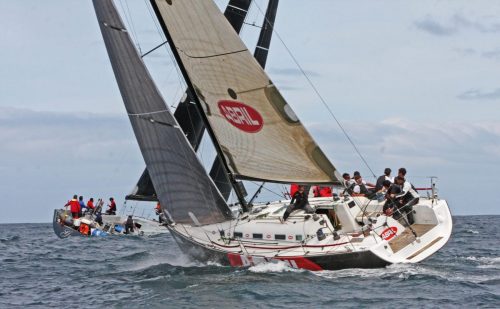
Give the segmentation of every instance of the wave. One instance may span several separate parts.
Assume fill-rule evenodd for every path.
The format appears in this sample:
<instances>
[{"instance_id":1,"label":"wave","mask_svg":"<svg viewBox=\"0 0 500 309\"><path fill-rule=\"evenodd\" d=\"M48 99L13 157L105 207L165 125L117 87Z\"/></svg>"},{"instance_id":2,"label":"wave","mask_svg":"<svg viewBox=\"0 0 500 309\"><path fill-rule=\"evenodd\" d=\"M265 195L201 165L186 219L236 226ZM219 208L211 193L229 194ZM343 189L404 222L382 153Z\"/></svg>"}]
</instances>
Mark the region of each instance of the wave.
<instances>
[{"instance_id":1,"label":"wave","mask_svg":"<svg viewBox=\"0 0 500 309\"><path fill-rule=\"evenodd\" d=\"M7 244L15 242L19 242L21 239L21 237L17 235L15 235L13 236L4 238L0 238L0 243L5 244Z\"/></svg>"},{"instance_id":2,"label":"wave","mask_svg":"<svg viewBox=\"0 0 500 309\"><path fill-rule=\"evenodd\" d=\"M271 262L261 263L250 267L249 266L248 271L255 273L272 273L293 272L303 272L307 270L302 269L298 269L290 267L288 264L282 261L273 261Z\"/></svg>"}]
</instances>

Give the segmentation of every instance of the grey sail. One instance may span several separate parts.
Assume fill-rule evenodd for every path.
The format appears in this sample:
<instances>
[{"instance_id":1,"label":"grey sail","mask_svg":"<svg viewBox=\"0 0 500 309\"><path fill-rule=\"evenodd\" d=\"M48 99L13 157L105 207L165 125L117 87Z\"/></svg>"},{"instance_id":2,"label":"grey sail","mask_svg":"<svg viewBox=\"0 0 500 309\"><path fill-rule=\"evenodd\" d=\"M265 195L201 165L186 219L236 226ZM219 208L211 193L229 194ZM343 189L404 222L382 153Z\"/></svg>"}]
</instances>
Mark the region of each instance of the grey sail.
<instances>
[{"instance_id":1,"label":"grey sail","mask_svg":"<svg viewBox=\"0 0 500 309\"><path fill-rule=\"evenodd\" d=\"M255 51L254 56L263 69L265 67L267 58L272 36L273 29L277 11L279 0L270 0L267 7L263 23ZM227 176L227 172L224 167L222 160L218 157L216 157L209 174L217 186L223 197L227 200L231 192L232 186ZM234 25L228 17L228 19L234 28Z\"/></svg>"},{"instance_id":2,"label":"grey sail","mask_svg":"<svg viewBox=\"0 0 500 309\"><path fill-rule=\"evenodd\" d=\"M162 98L131 40L129 35L122 22L112 0L94 0L93 2L99 24L113 69L129 118L156 192L162 207L176 222L183 223L210 224L228 220L231 216L226 203L207 174L177 122Z\"/></svg>"},{"instance_id":3,"label":"grey sail","mask_svg":"<svg viewBox=\"0 0 500 309\"><path fill-rule=\"evenodd\" d=\"M174 113L173 114L194 150L196 151L200 144L205 128L199 112L198 113L197 108L191 101L191 96L187 90L185 94ZM147 169L145 169L133 190L130 194L126 196L126 200L149 201L157 201L157 195Z\"/></svg>"},{"instance_id":4,"label":"grey sail","mask_svg":"<svg viewBox=\"0 0 500 309\"><path fill-rule=\"evenodd\" d=\"M198 148L205 131L205 126L189 91L187 90L182 100L175 110L174 115L180 126L186 135L195 152ZM239 33L246 17L251 1L252 0L230 0L224 13L225 17L233 27L236 32ZM136 185L131 193L125 197L127 200L150 201L157 201L157 197L151 180L149 176L149 172L145 169ZM211 176L222 195L227 200L231 192L232 186L227 176L227 174L219 159L216 158L210 173Z\"/></svg>"},{"instance_id":5,"label":"grey sail","mask_svg":"<svg viewBox=\"0 0 500 309\"><path fill-rule=\"evenodd\" d=\"M137 183L135 187L131 193L125 197L126 200L147 201L158 201L158 200L151 178L147 169L147 167L143 172Z\"/></svg>"}]
</instances>

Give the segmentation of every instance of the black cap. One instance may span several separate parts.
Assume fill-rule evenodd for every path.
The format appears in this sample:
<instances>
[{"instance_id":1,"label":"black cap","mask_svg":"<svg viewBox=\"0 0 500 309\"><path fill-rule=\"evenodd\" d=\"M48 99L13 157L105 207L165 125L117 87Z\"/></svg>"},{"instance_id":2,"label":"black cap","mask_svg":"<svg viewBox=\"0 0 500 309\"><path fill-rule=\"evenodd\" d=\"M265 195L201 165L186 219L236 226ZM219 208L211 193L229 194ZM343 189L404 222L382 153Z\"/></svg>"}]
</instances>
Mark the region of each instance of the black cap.
<instances>
[{"instance_id":1,"label":"black cap","mask_svg":"<svg viewBox=\"0 0 500 309\"><path fill-rule=\"evenodd\" d=\"M355 171L353 174L354 177L359 176L361 176L359 171Z\"/></svg>"},{"instance_id":2,"label":"black cap","mask_svg":"<svg viewBox=\"0 0 500 309\"><path fill-rule=\"evenodd\" d=\"M391 169L389 168L385 168L384 173L385 175L389 176L391 172Z\"/></svg>"}]
</instances>

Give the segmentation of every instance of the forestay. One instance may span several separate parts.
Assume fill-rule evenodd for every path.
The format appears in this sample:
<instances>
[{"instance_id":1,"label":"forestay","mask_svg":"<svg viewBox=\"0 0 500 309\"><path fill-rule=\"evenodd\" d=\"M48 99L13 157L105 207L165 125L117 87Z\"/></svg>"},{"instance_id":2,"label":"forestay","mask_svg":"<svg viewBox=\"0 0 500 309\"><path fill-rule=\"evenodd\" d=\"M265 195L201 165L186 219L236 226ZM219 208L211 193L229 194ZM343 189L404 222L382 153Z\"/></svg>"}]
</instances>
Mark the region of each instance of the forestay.
<instances>
[{"instance_id":1,"label":"forestay","mask_svg":"<svg viewBox=\"0 0 500 309\"><path fill-rule=\"evenodd\" d=\"M231 172L237 177L243 179L259 179L273 182L328 183L338 183L339 175L321 150L300 122L298 118L216 6L212 1L184 0L152 0L157 12L161 15L162 25L169 36L192 85L201 104Z\"/></svg>"},{"instance_id":2,"label":"forestay","mask_svg":"<svg viewBox=\"0 0 500 309\"><path fill-rule=\"evenodd\" d=\"M173 116L168 109L131 40L111 0L93 0L97 17L118 85L136 137L162 207L167 210L175 221L181 223L189 223L198 222L204 224L221 222L230 219L230 211L225 202L209 177Z\"/></svg>"}]
</instances>

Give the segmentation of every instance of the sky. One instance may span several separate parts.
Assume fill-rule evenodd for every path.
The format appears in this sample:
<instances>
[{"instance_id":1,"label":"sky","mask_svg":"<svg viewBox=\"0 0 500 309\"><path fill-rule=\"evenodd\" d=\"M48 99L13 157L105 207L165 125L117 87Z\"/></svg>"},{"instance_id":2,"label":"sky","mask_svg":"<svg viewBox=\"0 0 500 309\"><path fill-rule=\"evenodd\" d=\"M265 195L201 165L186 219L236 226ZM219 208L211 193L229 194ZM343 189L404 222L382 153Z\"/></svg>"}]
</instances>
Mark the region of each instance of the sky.
<instances>
[{"instance_id":1,"label":"sky","mask_svg":"<svg viewBox=\"0 0 500 309\"><path fill-rule=\"evenodd\" d=\"M361 151L375 174L380 175L385 167L407 167L409 179L417 186L427 186L430 176L438 176L439 197L448 199L453 215L500 214L500 197L498 193L500 170L500 84L498 74L500 65L500 1L373 1L287 0L280 2L266 71L335 166L341 171L360 170L366 179L370 174L296 65L287 51L288 49ZM34 222L51 222L53 209L61 207L75 193L90 197L115 197L120 204L133 187L145 166L125 111L97 23L91 1L72 0L22 1L0 0L0 165L1 223ZM148 1L116 0L116 4L137 46L144 53L164 41L149 10ZM161 48L144 59L168 105L175 107L185 87L166 48ZM257 0L250 10L247 23L260 25L267 1ZM243 28L242 37L249 48L253 51L259 29L250 24ZM207 142L199 156L204 163L211 162L213 154ZM268 190L260 198L277 199ZM218 0L217 4L223 9L228 1Z\"/></svg>"}]
</instances>

